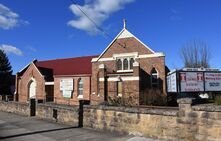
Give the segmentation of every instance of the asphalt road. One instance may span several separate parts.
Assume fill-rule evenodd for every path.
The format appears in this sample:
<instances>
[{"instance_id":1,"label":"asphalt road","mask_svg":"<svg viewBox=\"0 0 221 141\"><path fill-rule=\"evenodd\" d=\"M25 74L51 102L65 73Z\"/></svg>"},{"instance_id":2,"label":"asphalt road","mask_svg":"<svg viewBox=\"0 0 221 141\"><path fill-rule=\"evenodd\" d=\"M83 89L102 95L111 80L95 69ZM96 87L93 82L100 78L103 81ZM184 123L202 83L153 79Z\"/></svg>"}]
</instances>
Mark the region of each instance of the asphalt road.
<instances>
[{"instance_id":1,"label":"asphalt road","mask_svg":"<svg viewBox=\"0 0 221 141\"><path fill-rule=\"evenodd\" d=\"M94 130L74 127L47 121L41 120L34 117L26 117L10 113L0 112L0 140L9 141L88 141L86 140L95 141L149 141L156 141L156 140L148 138L130 136L128 135L119 135L115 133L105 132L99 132Z\"/></svg>"}]
</instances>

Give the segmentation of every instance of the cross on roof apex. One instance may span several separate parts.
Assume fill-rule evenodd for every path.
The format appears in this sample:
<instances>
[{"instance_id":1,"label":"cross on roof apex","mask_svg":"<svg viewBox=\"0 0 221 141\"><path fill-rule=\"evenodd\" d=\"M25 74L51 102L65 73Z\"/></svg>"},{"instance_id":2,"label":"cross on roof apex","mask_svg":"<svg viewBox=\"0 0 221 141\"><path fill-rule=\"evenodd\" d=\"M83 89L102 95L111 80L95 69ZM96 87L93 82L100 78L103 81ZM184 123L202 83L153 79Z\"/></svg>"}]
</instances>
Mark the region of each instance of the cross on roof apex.
<instances>
[{"instance_id":1,"label":"cross on roof apex","mask_svg":"<svg viewBox=\"0 0 221 141\"><path fill-rule=\"evenodd\" d=\"M126 29L126 19L123 19L123 28Z\"/></svg>"}]
</instances>

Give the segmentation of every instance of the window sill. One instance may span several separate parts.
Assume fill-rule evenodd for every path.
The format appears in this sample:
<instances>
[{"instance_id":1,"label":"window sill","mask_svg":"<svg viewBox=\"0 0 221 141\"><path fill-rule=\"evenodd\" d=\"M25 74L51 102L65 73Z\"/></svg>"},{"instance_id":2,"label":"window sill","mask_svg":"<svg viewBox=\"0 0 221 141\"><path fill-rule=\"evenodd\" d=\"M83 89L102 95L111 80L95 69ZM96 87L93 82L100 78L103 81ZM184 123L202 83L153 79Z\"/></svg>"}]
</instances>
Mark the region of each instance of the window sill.
<instances>
[{"instance_id":1,"label":"window sill","mask_svg":"<svg viewBox=\"0 0 221 141\"><path fill-rule=\"evenodd\" d=\"M117 72L133 72L133 70L117 70Z\"/></svg>"}]
</instances>

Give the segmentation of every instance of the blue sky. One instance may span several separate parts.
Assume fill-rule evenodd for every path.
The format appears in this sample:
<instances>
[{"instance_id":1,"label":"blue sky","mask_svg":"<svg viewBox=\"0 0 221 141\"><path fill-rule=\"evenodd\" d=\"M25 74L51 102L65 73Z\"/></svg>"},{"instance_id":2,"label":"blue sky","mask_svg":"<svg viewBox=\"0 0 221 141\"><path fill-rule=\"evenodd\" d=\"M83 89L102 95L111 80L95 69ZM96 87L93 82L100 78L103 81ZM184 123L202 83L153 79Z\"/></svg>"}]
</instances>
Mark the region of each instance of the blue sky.
<instances>
[{"instance_id":1,"label":"blue sky","mask_svg":"<svg viewBox=\"0 0 221 141\"><path fill-rule=\"evenodd\" d=\"M75 0L88 15L109 34L112 38L107 37L97 31L95 27L83 16L69 0L19 0L0 0L0 47L6 51L9 57L14 73L21 69L35 58L42 60L100 54L118 33L122 28L123 24L122 19L126 17L127 23L127 29L155 51L164 52L166 56L166 63L170 69L178 68L182 67L182 62L179 53L181 47L191 40L200 40L206 42L210 48L212 56L211 61L211 66L215 68L221 68L220 56L221 52L221 1L219 0L111 0Z\"/></svg>"}]
</instances>

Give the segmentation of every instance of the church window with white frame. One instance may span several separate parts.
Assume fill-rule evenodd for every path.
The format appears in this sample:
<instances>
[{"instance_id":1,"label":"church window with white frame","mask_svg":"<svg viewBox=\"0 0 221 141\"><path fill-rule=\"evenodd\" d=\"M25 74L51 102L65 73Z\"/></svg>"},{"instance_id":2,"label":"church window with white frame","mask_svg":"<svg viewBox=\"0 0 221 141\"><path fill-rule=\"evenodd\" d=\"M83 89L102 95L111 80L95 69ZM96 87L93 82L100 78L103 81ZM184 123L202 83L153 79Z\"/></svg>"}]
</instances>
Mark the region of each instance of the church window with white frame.
<instances>
[{"instance_id":1,"label":"church window with white frame","mask_svg":"<svg viewBox=\"0 0 221 141\"><path fill-rule=\"evenodd\" d=\"M117 70L118 72L133 71L133 67L134 59L133 57L121 57L123 58L119 58L118 57L117 62L116 66L117 64Z\"/></svg>"}]
</instances>

